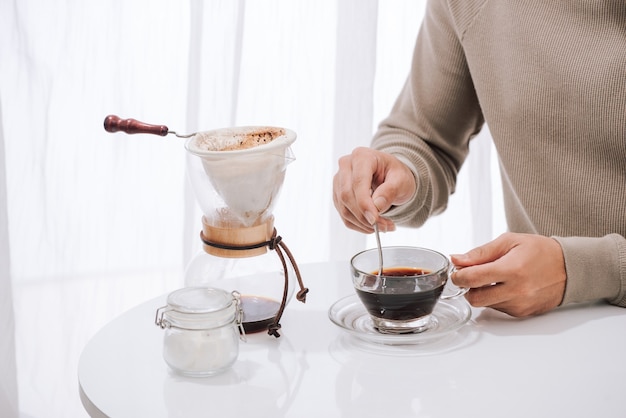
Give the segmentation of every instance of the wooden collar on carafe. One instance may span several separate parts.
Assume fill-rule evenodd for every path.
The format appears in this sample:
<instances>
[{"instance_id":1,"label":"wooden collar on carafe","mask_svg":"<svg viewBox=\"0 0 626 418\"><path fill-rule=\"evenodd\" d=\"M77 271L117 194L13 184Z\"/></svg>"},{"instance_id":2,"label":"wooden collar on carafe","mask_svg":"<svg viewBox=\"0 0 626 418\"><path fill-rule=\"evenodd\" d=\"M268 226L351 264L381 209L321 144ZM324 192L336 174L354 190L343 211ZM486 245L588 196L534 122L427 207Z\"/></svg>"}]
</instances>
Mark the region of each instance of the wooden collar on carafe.
<instances>
[{"instance_id":1,"label":"wooden collar on carafe","mask_svg":"<svg viewBox=\"0 0 626 418\"><path fill-rule=\"evenodd\" d=\"M201 233L201 238L203 242L203 250L207 253L218 257L235 258L241 258L261 255L267 252L267 247L266 243L272 239L274 228L274 217L272 216L265 222L261 224L249 227L220 227L209 224L203 215L202 220L203 227ZM255 248L247 248L256 246L260 244L264 244ZM223 247L234 247L232 248L221 248Z\"/></svg>"}]
</instances>

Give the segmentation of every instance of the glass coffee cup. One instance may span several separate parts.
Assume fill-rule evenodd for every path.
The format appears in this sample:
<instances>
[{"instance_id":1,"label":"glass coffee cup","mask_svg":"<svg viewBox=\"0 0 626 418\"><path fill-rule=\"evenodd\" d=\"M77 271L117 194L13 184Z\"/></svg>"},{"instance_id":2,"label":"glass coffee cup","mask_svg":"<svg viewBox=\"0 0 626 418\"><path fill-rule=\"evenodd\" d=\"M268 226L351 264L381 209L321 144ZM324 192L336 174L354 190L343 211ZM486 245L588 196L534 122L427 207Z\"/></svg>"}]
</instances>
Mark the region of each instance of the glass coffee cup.
<instances>
[{"instance_id":1,"label":"glass coffee cup","mask_svg":"<svg viewBox=\"0 0 626 418\"><path fill-rule=\"evenodd\" d=\"M432 312L439 300L456 298L466 293L468 289L449 286L445 289L454 267L446 256L430 249L404 246L382 247L382 253L384 262L382 274L378 275L379 263L378 249L369 249L356 254L350 261L353 284L359 298L367 310L373 322L374 327L382 334L399 334L423 332L430 328Z\"/></svg>"}]
</instances>

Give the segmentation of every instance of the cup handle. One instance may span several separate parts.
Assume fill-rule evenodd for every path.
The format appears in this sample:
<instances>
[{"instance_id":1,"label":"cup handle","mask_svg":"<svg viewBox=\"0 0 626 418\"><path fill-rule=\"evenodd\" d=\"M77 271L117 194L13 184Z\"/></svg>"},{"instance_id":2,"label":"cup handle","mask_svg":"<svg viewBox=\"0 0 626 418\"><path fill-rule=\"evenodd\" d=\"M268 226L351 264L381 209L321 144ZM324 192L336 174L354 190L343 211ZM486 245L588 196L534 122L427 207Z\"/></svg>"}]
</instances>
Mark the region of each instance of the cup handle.
<instances>
[{"instance_id":1,"label":"cup handle","mask_svg":"<svg viewBox=\"0 0 626 418\"><path fill-rule=\"evenodd\" d=\"M444 300L449 299L456 298L461 296L468 292L469 288L460 288L453 285L457 290L455 293L451 294L442 294L440 298ZM451 275L457 270L455 266L451 266L448 272L448 283L451 283ZM447 282L446 285L447 287Z\"/></svg>"}]
</instances>

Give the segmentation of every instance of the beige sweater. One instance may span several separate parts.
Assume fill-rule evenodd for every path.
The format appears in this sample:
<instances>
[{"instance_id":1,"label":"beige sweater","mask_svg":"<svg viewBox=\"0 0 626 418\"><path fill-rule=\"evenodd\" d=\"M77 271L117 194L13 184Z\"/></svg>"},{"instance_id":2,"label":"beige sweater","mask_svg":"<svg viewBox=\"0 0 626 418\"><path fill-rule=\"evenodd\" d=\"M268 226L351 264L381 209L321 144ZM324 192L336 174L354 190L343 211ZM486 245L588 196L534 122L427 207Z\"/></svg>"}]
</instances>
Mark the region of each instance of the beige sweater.
<instances>
[{"instance_id":1,"label":"beige sweater","mask_svg":"<svg viewBox=\"0 0 626 418\"><path fill-rule=\"evenodd\" d=\"M602 299L626 307L626 3L622 0L430 0L415 48L410 75L389 117L383 120L371 146L397 155L414 171L418 185L417 193L409 203L392 209L386 214L401 225L420 226L430 216L445 210L449 194L453 193L457 174L468 152L468 143L487 121L499 155L508 228L512 231L554 236L563 248L568 278L563 304Z\"/></svg>"}]
</instances>

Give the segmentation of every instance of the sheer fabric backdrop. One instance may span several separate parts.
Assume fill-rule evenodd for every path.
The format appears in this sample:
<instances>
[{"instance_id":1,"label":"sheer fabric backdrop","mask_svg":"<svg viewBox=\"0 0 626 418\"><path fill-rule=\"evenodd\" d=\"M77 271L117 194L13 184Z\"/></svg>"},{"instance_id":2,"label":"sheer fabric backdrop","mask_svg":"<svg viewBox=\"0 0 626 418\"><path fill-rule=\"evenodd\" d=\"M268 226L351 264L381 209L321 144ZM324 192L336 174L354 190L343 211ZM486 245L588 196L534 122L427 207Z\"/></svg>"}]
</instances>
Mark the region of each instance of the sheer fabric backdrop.
<instances>
[{"instance_id":1,"label":"sheer fabric backdrop","mask_svg":"<svg viewBox=\"0 0 626 418\"><path fill-rule=\"evenodd\" d=\"M330 192L338 158L360 145L367 145L378 121L387 114L407 74L414 40L422 18L425 1L328 0L188 1L143 0L100 2L26 0L0 1L0 334L0 415L34 417L85 417L78 395L76 369L82 347L99 328L128 308L182 286L182 273L187 262L199 248L200 213L185 175L185 152L180 138L106 133L101 126L105 116L111 113L168 126L172 130L189 132L233 125L279 125L295 130L299 136L292 148L297 160L288 167L285 183L274 213L278 230L299 263L347 259L357 251L373 245L373 238L345 229L334 209ZM473 142L471 156L460 174L457 193L451 199L448 211L417 230L404 229L383 235L383 243L427 246L446 253L460 252L487 241L503 229L497 172L488 134L482 134Z\"/></svg>"},{"instance_id":2,"label":"sheer fabric backdrop","mask_svg":"<svg viewBox=\"0 0 626 418\"><path fill-rule=\"evenodd\" d=\"M3 237L0 241L0 332L2 336L0 340L0 415L9 417L17 415L18 409L17 384L13 304L12 295L12 284L10 278L10 257L8 240L4 237L8 237L8 220L7 212L6 175L4 166L0 165L0 237ZM2 124L2 107L0 102L0 161L4 161L5 157Z\"/></svg>"}]
</instances>

